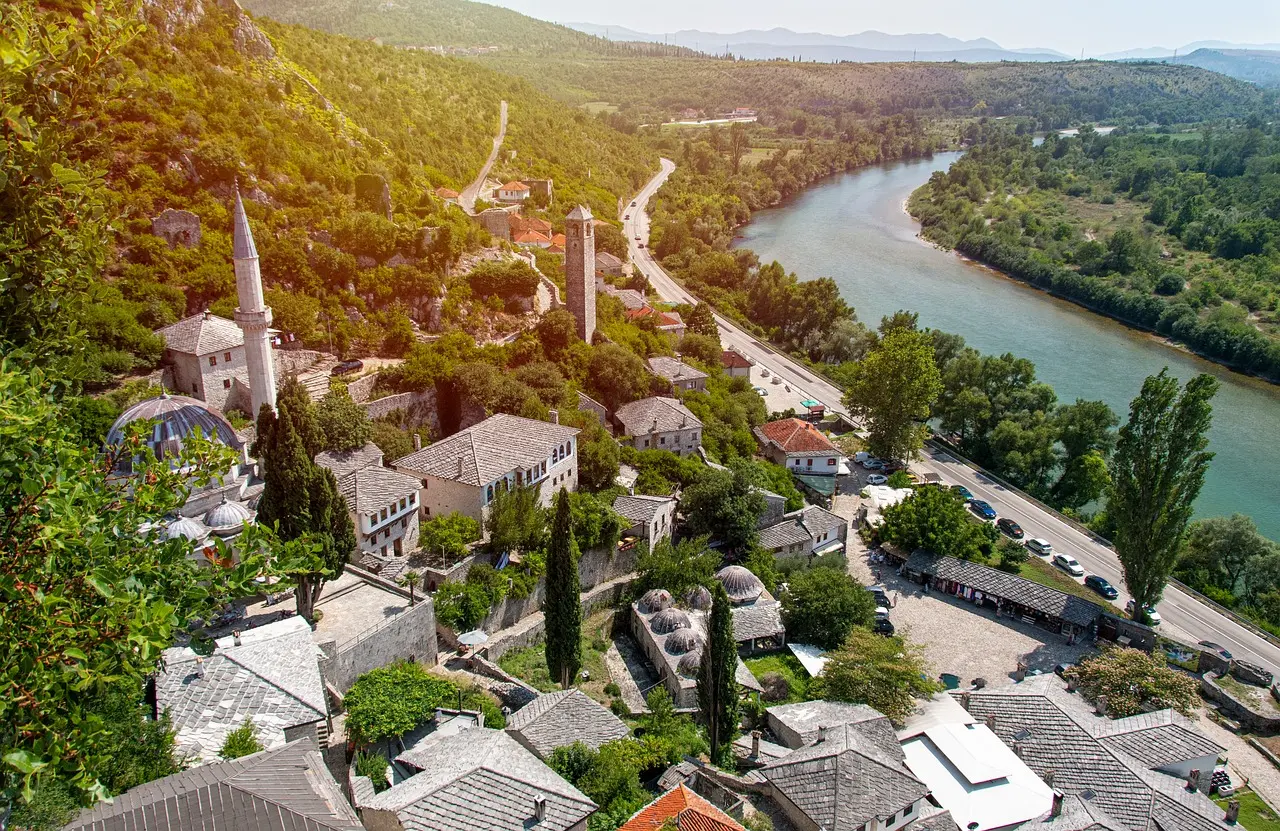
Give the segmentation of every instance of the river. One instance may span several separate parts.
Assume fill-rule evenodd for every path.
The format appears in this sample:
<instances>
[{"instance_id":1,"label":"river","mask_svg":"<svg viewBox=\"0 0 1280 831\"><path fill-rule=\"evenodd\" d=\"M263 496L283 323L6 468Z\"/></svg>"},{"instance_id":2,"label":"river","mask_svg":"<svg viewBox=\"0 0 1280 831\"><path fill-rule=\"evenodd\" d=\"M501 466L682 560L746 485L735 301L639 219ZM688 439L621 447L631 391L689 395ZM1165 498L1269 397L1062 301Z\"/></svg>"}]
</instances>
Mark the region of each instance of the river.
<instances>
[{"instance_id":1,"label":"river","mask_svg":"<svg viewBox=\"0 0 1280 831\"><path fill-rule=\"evenodd\" d=\"M1013 353L1033 360L1039 378L1053 385L1060 401L1102 399L1124 418L1145 377L1166 366L1182 380L1204 371L1220 379L1209 446L1216 455L1196 507L1198 517L1240 512L1252 517L1265 535L1280 540L1280 387L1245 377L1171 347L1155 339L921 242L916 235L920 227L903 211L903 203L934 171L946 169L959 155L945 152L929 159L879 165L833 176L780 207L756 212L737 244L754 249L762 261L776 260L803 279L831 276L868 326L899 309L918 311L921 325L963 335L967 343L985 353Z\"/></svg>"}]
</instances>

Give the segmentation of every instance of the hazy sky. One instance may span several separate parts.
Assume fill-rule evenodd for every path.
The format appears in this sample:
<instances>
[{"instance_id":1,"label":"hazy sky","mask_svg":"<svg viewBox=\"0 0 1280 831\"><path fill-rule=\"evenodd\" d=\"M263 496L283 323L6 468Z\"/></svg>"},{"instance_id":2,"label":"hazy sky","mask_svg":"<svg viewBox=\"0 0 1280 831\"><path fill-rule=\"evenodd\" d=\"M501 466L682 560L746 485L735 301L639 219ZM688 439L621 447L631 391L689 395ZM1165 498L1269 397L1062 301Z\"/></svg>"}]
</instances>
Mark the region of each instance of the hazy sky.
<instances>
[{"instance_id":1,"label":"hazy sky","mask_svg":"<svg viewBox=\"0 0 1280 831\"><path fill-rule=\"evenodd\" d=\"M581 0L487 0L535 17L560 22L577 21L624 26L646 32L665 32L688 28L720 32L780 26L798 31L849 34L871 29L892 33L937 32L964 39L987 37L1007 48L1048 47L1077 56L1083 47L1087 55L1151 46L1176 47L1199 40L1220 40L1241 43L1280 43L1280 0L1076 0L1052 2L1017 0L875 0Z\"/></svg>"}]
</instances>

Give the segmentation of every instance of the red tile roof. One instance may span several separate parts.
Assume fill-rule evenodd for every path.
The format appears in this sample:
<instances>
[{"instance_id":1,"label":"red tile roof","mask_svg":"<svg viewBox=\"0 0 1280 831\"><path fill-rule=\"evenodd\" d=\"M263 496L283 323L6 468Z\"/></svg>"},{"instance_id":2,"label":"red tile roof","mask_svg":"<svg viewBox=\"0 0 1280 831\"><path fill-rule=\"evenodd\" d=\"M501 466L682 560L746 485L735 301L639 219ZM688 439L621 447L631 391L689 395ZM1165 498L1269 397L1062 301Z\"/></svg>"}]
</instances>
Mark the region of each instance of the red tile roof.
<instances>
[{"instance_id":1,"label":"red tile roof","mask_svg":"<svg viewBox=\"0 0 1280 831\"><path fill-rule=\"evenodd\" d=\"M683 319L675 312L663 312L646 305L640 308L628 310L626 316L630 322L635 322L653 315L657 316L656 326L661 327L683 325Z\"/></svg>"},{"instance_id":2,"label":"red tile roof","mask_svg":"<svg viewBox=\"0 0 1280 831\"><path fill-rule=\"evenodd\" d=\"M566 236L562 233L557 233L552 236L551 239L552 244L556 246L564 247L566 243Z\"/></svg>"},{"instance_id":3,"label":"red tile roof","mask_svg":"<svg viewBox=\"0 0 1280 831\"><path fill-rule=\"evenodd\" d=\"M450 189L444 187L440 187L435 190L435 195L443 199L447 199L451 198L455 199L459 197L459 193Z\"/></svg>"},{"instance_id":4,"label":"red tile roof","mask_svg":"<svg viewBox=\"0 0 1280 831\"><path fill-rule=\"evenodd\" d=\"M528 191L530 188L521 182L515 181L511 181L501 186L499 190L506 191Z\"/></svg>"},{"instance_id":5,"label":"red tile roof","mask_svg":"<svg viewBox=\"0 0 1280 831\"><path fill-rule=\"evenodd\" d=\"M725 350L722 354L722 365L726 368L734 369L735 368L750 368L753 364L744 356L734 350Z\"/></svg>"},{"instance_id":6,"label":"red tile roof","mask_svg":"<svg viewBox=\"0 0 1280 831\"><path fill-rule=\"evenodd\" d=\"M642 809L617 831L657 831L669 820L674 819L677 828L681 831L744 831L743 826L682 783Z\"/></svg>"},{"instance_id":7,"label":"red tile roof","mask_svg":"<svg viewBox=\"0 0 1280 831\"><path fill-rule=\"evenodd\" d=\"M530 230L519 234L513 241L519 244L537 244L550 243L550 241L545 235L535 231Z\"/></svg>"},{"instance_id":8,"label":"red tile roof","mask_svg":"<svg viewBox=\"0 0 1280 831\"><path fill-rule=\"evenodd\" d=\"M788 453L839 453L838 448L817 429L811 424L796 418L790 418L766 423L757 429L768 441L776 444Z\"/></svg>"}]
</instances>

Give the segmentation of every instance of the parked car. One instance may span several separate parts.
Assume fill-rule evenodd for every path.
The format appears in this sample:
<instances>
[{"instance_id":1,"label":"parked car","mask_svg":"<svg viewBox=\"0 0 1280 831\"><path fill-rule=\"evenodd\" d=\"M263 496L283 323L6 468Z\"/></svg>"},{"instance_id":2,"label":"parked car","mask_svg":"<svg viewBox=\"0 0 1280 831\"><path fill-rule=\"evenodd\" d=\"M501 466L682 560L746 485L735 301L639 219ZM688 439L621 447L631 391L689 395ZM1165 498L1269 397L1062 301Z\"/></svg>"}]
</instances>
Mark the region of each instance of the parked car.
<instances>
[{"instance_id":1,"label":"parked car","mask_svg":"<svg viewBox=\"0 0 1280 831\"><path fill-rule=\"evenodd\" d=\"M951 491L959 495L964 501L968 502L973 499L973 494L965 486L959 485L953 485L949 487Z\"/></svg>"},{"instance_id":2,"label":"parked car","mask_svg":"<svg viewBox=\"0 0 1280 831\"><path fill-rule=\"evenodd\" d=\"M877 607L882 607L886 608L890 606L889 600L885 589L880 586L876 585L866 587L866 590L873 595Z\"/></svg>"},{"instance_id":3,"label":"parked car","mask_svg":"<svg viewBox=\"0 0 1280 831\"><path fill-rule=\"evenodd\" d=\"M1054 668L1054 673L1060 677L1065 678L1066 674L1074 668L1074 663L1059 663Z\"/></svg>"},{"instance_id":4,"label":"parked car","mask_svg":"<svg viewBox=\"0 0 1280 831\"><path fill-rule=\"evenodd\" d=\"M767 368L761 367L761 373L762 377L768 378L771 374Z\"/></svg>"},{"instance_id":5,"label":"parked car","mask_svg":"<svg viewBox=\"0 0 1280 831\"><path fill-rule=\"evenodd\" d=\"M971 511L983 519L988 521L996 519L997 515L996 511L986 501L980 500L970 500L969 507Z\"/></svg>"},{"instance_id":6,"label":"parked car","mask_svg":"<svg viewBox=\"0 0 1280 831\"><path fill-rule=\"evenodd\" d=\"M763 397L768 396L768 390L762 387L757 386L753 387L753 391L759 395Z\"/></svg>"},{"instance_id":7,"label":"parked car","mask_svg":"<svg viewBox=\"0 0 1280 831\"><path fill-rule=\"evenodd\" d=\"M877 617L873 624L873 632L886 636L892 636L895 632L894 624L890 621L888 617Z\"/></svg>"},{"instance_id":8,"label":"parked car","mask_svg":"<svg viewBox=\"0 0 1280 831\"><path fill-rule=\"evenodd\" d=\"M883 485L888 482L888 477L881 473L872 473L867 478L867 483L871 485Z\"/></svg>"},{"instance_id":9,"label":"parked car","mask_svg":"<svg viewBox=\"0 0 1280 831\"><path fill-rule=\"evenodd\" d=\"M1052 546L1048 541L1041 538L1033 538L1025 542L1027 549L1036 555L1048 557L1052 555Z\"/></svg>"},{"instance_id":10,"label":"parked car","mask_svg":"<svg viewBox=\"0 0 1280 831\"><path fill-rule=\"evenodd\" d=\"M997 523L997 527L1003 532L1014 539L1022 539L1025 535L1023 530L1016 521L1008 518L1001 518Z\"/></svg>"},{"instance_id":11,"label":"parked car","mask_svg":"<svg viewBox=\"0 0 1280 831\"><path fill-rule=\"evenodd\" d=\"M1205 640L1199 641L1199 645L1211 651L1215 652L1221 657L1230 661L1233 657L1231 652L1225 648L1213 642Z\"/></svg>"},{"instance_id":12,"label":"parked car","mask_svg":"<svg viewBox=\"0 0 1280 831\"><path fill-rule=\"evenodd\" d=\"M1116 599L1118 596L1118 591L1104 578L1098 575L1088 575L1084 581L1085 585L1107 599Z\"/></svg>"},{"instance_id":13,"label":"parked car","mask_svg":"<svg viewBox=\"0 0 1280 831\"><path fill-rule=\"evenodd\" d=\"M1083 577L1085 573L1083 568L1073 556L1064 553L1054 554L1053 564L1063 570L1076 577Z\"/></svg>"},{"instance_id":14,"label":"parked car","mask_svg":"<svg viewBox=\"0 0 1280 831\"><path fill-rule=\"evenodd\" d=\"M865 469L874 471L883 469L885 465L883 461L871 456L869 456L861 461L861 464Z\"/></svg>"},{"instance_id":15,"label":"parked car","mask_svg":"<svg viewBox=\"0 0 1280 831\"><path fill-rule=\"evenodd\" d=\"M360 360L349 360L340 362L331 371L331 376L337 376L363 370L365 364Z\"/></svg>"},{"instance_id":16,"label":"parked car","mask_svg":"<svg viewBox=\"0 0 1280 831\"><path fill-rule=\"evenodd\" d=\"M772 379L771 383L775 385L782 385L783 381L781 377L775 375Z\"/></svg>"},{"instance_id":17,"label":"parked car","mask_svg":"<svg viewBox=\"0 0 1280 831\"><path fill-rule=\"evenodd\" d=\"M1162 618L1153 606L1147 606L1145 610L1151 626L1159 626L1162 622ZM1125 609L1126 613L1132 616L1134 612L1135 602L1131 598L1127 603Z\"/></svg>"}]
</instances>

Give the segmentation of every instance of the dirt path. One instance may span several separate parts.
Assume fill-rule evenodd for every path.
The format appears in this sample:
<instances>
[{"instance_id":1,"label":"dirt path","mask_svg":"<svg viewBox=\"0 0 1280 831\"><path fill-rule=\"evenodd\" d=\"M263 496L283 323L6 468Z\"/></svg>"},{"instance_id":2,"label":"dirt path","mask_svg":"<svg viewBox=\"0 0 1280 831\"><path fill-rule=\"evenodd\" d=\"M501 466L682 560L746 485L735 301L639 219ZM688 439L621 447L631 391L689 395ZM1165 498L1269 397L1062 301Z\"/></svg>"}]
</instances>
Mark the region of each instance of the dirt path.
<instances>
[{"instance_id":1,"label":"dirt path","mask_svg":"<svg viewBox=\"0 0 1280 831\"><path fill-rule=\"evenodd\" d=\"M459 204L468 215L475 215L475 203L480 190L490 171L504 142L508 119L508 105L506 101L502 101L500 105L500 121L499 130L493 141L493 147L489 156L476 178L461 194L459 198Z\"/></svg>"}]
</instances>

